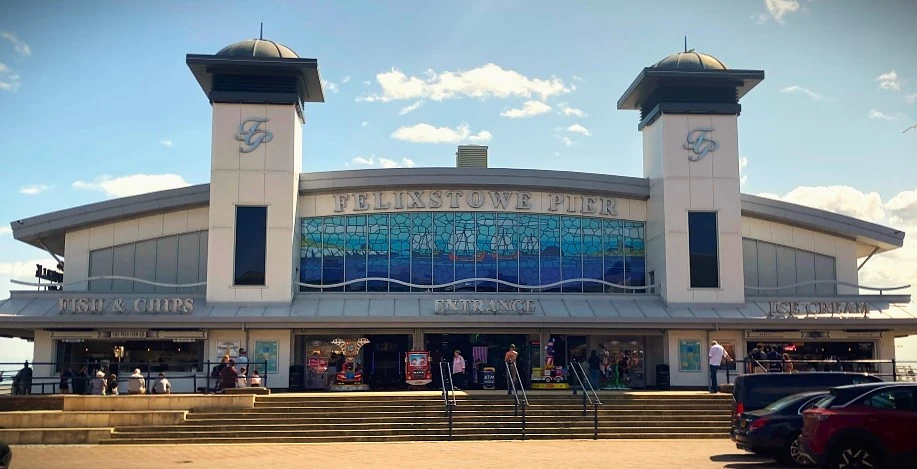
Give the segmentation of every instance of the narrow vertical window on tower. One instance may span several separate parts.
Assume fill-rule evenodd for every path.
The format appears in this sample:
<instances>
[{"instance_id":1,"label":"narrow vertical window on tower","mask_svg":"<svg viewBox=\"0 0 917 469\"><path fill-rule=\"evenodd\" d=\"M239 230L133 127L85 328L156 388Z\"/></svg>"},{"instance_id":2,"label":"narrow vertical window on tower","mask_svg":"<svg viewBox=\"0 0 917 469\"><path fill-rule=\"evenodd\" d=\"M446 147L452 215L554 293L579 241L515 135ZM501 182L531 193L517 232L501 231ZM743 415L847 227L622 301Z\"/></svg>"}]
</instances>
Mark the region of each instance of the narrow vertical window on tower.
<instances>
[{"instance_id":1,"label":"narrow vertical window on tower","mask_svg":"<svg viewBox=\"0 0 917 469\"><path fill-rule=\"evenodd\" d=\"M236 206L236 213L234 256L234 286L264 286L266 278L266 262L267 206Z\"/></svg>"},{"instance_id":2,"label":"narrow vertical window on tower","mask_svg":"<svg viewBox=\"0 0 917 469\"><path fill-rule=\"evenodd\" d=\"M690 272L690 288L716 288L720 286L719 278L717 216L716 212L688 212L688 233Z\"/></svg>"}]
</instances>

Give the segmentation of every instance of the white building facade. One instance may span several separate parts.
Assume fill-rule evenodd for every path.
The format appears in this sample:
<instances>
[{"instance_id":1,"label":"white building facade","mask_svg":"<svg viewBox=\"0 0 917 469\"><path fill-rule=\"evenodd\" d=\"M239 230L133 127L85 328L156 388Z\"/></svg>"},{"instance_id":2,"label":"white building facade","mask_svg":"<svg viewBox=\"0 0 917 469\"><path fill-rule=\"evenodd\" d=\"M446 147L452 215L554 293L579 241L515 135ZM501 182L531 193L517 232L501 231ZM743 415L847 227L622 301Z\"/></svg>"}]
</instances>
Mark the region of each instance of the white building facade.
<instances>
[{"instance_id":1,"label":"white building facade","mask_svg":"<svg viewBox=\"0 0 917 469\"><path fill-rule=\"evenodd\" d=\"M618 102L618 108L639 110L643 145L644 177L519 169L498 169L462 164L463 151L486 156L486 147L460 147L457 167L301 172L304 104L324 101L316 63L270 41L254 40L234 44L213 55L189 55L186 61L214 108L210 183L83 206L11 222L14 237L59 257L64 280L47 291L21 290L0 303L0 334L34 340L35 376L57 375L64 366L114 364L113 347L125 347L124 361L168 368L171 374L205 380L211 363L247 348L252 367L268 375L268 386L277 389L318 389L327 386L326 370L337 358L334 340L369 339L356 360L371 387L392 388L403 382L405 351L463 352L470 364L501 366L505 348L514 343L531 382L540 384L548 354L556 366L587 360L592 350L618 364L614 387L657 386L657 365L668 365L672 387L705 387L708 381L707 350L713 339L741 358L759 343L776 348L801 366L820 369L828 359L859 360L854 369L891 373L895 337L917 333L917 307L899 290L870 291L858 283L858 270L871 256L902 247L904 232L853 218L740 193L739 179L738 100L765 77L762 71L729 69L714 57L693 52L678 53L644 69ZM201 383L182 378L175 387L190 392Z\"/></svg>"}]
</instances>

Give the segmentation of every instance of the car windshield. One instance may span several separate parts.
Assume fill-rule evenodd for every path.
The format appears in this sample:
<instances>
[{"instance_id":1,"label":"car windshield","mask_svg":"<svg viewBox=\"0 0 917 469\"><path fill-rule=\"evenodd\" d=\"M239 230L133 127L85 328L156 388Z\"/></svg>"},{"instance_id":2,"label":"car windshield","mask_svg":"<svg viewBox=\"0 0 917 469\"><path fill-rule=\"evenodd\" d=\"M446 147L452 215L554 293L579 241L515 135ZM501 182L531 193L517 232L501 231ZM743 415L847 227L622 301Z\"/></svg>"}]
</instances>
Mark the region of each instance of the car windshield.
<instances>
[{"instance_id":1,"label":"car windshield","mask_svg":"<svg viewBox=\"0 0 917 469\"><path fill-rule=\"evenodd\" d=\"M799 401L800 397L799 395L792 395L783 398L772 403L765 407L764 410L770 412L778 412Z\"/></svg>"}]
</instances>

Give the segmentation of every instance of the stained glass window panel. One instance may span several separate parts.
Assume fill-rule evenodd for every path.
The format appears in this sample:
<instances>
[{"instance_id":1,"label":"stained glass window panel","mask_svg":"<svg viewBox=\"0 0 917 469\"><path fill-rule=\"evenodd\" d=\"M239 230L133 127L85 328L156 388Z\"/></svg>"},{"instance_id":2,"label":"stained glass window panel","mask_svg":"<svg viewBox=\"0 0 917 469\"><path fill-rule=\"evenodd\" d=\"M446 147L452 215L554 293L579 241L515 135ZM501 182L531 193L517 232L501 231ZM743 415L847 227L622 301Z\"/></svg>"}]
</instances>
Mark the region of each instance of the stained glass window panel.
<instances>
[{"instance_id":1,"label":"stained glass window panel","mask_svg":"<svg viewBox=\"0 0 917 469\"><path fill-rule=\"evenodd\" d=\"M518 285L519 275L519 236L517 223L518 215L514 214L497 214L496 232L494 242L494 254L497 260L497 278ZM502 284L497 284L497 290L503 292L516 292L519 288Z\"/></svg>"},{"instance_id":2,"label":"stained glass window panel","mask_svg":"<svg viewBox=\"0 0 917 469\"><path fill-rule=\"evenodd\" d=\"M540 285L540 271L539 267L540 251L539 228L539 219L538 215L518 215L519 251L519 284L524 285L531 285L535 286Z\"/></svg>"},{"instance_id":3,"label":"stained glass window panel","mask_svg":"<svg viewBox=\"0 0 917 469\"><path fill-rule=\"evenodd\" d=\"M475 265L477 256L476 245L476 230L475 213L455 213L455 229L451 244L453 252L455 271L455 280L470 279L475 277L476 271ZM467 283L456 285L455 291L474 291L475 287L473 282L467 282Z\"/></svg>"},{"instance_id":4,"label":"stained glass window panel","mask_svg":"<svg viewBox=\"0 0 917 469\"><path fill-rule=\"evenodd\" d=\"M323 274L322 285L337 284L343 282L345 265L344 261L346 232L345 217L341 216L326 218L323 228ZM336 287L334 288L327 288L322 291L343 291L343 287Z\"/></svg>"},{"instance_id":5,"label":"stained glass window panel","mask_svg":"<svg viewBox=\"0 0 917 469\"><path fill-rule=\"evenodd\" d=\"M565 216L561 218L561 238L562 268L562 278L565 280L582 278L582 245L581 218ZM582 292L582 282L563 283L562 291L567 292Z\"/></svg>"},{"instance_id":6,"label":"stained glass window panel","mask_svg":"<svg viewBox=\"0 0 917 469\"><path fill-rule=\"evenodd\" d=\"M587 278L601 280L604 278L603 266L604 262L603 255L603 245L602 241L603 231L602 219L592 218L582 218L582 234L583 278ZM604 291L604 286L600 283L583 282L583 292L600 292Z\"/></svg>"},{"instance_id":7,"label":"stained glass window panel","mask_svg":"<svg viewBox=\"0 0 917 469\"><path fill-rule=\"evenodd\" d=\"M317 285L322 283L322 218L304 218L301 227L301 233L300 282ZM301 287L300 291L316 291L319 289L313 288Z\"/></svg>"},{"instance_id":8,"label":"stained glass window panel","mask_svg":"<svg viewBox=\"0 0 917 469\"><path fill-rule=\"evenodd\" d=\"M540 220L540 245L541 249L540 268L541 285L550 285L561 281L561 250L560 227L560 218L556 216L541 215ZM542 289L542 291L549 291L554 292L561 291L560 286L556 286Z\"/></svg>"},{"instance_id":9,"label":"stained glass window panel","mask_svg":"<svg viewBox=\"0 0 917 469\"><path fill-rule=\"evenodd\" d=\"M434 225L435 231L433 257L433 284L438 285L448 284L453 282L455 278L455 263L453 255L453 242L455 222L455 214L450 212L434 214ZM454 291L454 286L442 288L441 291Z\"/></svg>"},{"instance_id":10,"label":"stained glass window panel","mask_svg":"<svg viewBox=\"0 0 917 469\"><path fill-rule=\"evenodd\" d=\"M390 249L389 253L390 263L390 278L404 282L411 283L411 263L410 240L411 231L410 216L407 214L392 214L390 217ZM393 282L388 289L392 292L403 292L410 291L409 287Z\"/></svg>"},{"instance_id":11,"label":"stained glass window panel","mask_svg":"<svg viewBox=\"0 0 917 469\"><path fill-rule=\"evenodd\" d=\"M496 214L492 213L476 213L477 227L477 248L478 258L476 266L476 277L493 279L497 277L497 272L496 249L498 242L496 234ZM476 287L476 291L481 292L491 292L496 291L496 283L479 281Z\"/></svg>"},{"instance_id":12,"label":"stained glass window panel","mask_svg":"<svg viewBox=\"0 0 917 469\"><path fill-rule=\"evenodd\" d=\"M433 213L413 213L410 215L411 223L410 247L411 253L411 283L419 285L432 285L432 263L434 244L433 217ZM429 290L422 288L415 288L411 291L424 291Z\"/></svg>"},{"instance_id":13,"label":"stained glass window panel","mask_svg":"<svg viewBox=\"0 0 917 469\"><path fill-rule=\"evenodd\" d=\"M389 215L382 215L368 215L367 220L368 252L367 261L367 277L389 278ZM367 290L371 292L383 292L388 291L389 282L376 280L367 282Z\"/></svg>"}]
</instances>

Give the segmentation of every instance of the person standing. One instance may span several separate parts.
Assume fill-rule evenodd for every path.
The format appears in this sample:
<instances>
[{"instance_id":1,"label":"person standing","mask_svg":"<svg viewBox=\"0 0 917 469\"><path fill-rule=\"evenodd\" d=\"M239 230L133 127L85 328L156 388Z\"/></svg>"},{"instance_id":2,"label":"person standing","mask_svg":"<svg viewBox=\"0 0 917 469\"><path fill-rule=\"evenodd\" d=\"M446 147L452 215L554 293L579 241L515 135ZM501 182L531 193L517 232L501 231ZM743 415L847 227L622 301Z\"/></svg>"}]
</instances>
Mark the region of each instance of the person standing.
<instances>
[{"instance_id":1,"label":"person standing","mask_svg":"<svg viewBox=\"0 0 917 469\"><path fill-rule=\"evenodd\" d=\"M32 381L33 374L28 361L24 361L24 367L15 375L14 382L17 386L17 394L24 395L31 395Z\"/></svg>"},{"instance_id":2,"label":"person standing","mask_svg":"<svg viewBox=\"0 0 917 469\"><path fill-rule=\"evenodd\" d=\"M89 377L86 366L81 366L79 370L73 380L72 385L73 394L77 395L81 395L86 394Z\"/></svg>"},{"instance_id":3,"label":"person standing","mask_svg":"<svg viewBox=\"0 0 917 469\"><path fill-rule=\"evenodd\" d=\"M600 381L600 372L601 360L598 355L596 350L592 350L589 358L588 359L589 370L593 388L598 389Z\"/></svg>"},{"instance_id":4,"label":"person standing","mask_svg":"<svg viewBox=\"0 0 917 469\"><path fill-rule=\"evenodd\" d=\"M90 389L89 393L92 395L106 395L106 388L107 386L104 372L100 370L97 370L94 378L90 381Z\"/></svg>"},{"instance_id":5,"label":"person standing","mask_svg":"<svg viewBox=\"0 0 917 469\"><path fill-rule=\"evenodd\" d=\"M460 350L455 350L452 365L452 374L453 388L456 390L461 390L461 388L465 387L465 383L464 379L466 370L466 364Z\"/></svg>"},{"instance_id":6,"label":"person standing","mask_svg":"<svg viewBox=\"0 0 917 469\"><path fill-rule=\"evenodd\" d=\"M790 373L794 372L794 365L788 353L784 353L783 356L783 367L785 372Z\"/></svg>"},{"instance_id":7,"label":"person standing","mask_svg":"<svg viewBox=\"0 0 917 469\"><path fill-rule=\"evenodd\" d=\"M508 394L513 394L514 387L513 382L517 382L521 387L521 382L518 375L518 369L516 365L518 353L514 344L511 344L508 351L506 353L504 359L508 369L507 373L507 388Z\"/></svg>"},{"instance_id":8,"label":"person standing","mask_svg":"<svg viewBox=\"0 0 917 469\"><path fill-rule=\"evenodd\" d=\"M769 372L783 372L783 359L777 347L778 346L769 346L767 352L767 359Z\"/></svg>"},{"instance_id":9,"label":"person standing","mask_svg":"<svg viewBox=\"0 0 917 469\"><path fill-rule=\"evenodd\" d=\"M247 372L248 368L249 360L246 349L241 347L239 351L239 355L236 360L237 367L242 375L247 377Z\"/></svg>"},{"instance_id":10,"label":"person standing","mask_svg":"<svg viewBox=\"0 0 917 469\"><path fill-rule=\"evenodd\" d=\"M62 394L66 394L70 392L70 384L73 373L69 365L62 371L59 385L59 389Z\"/></svg>"},{"instance_id":11,"label":"person standing","mask_svg":"<svg viewBox=\"0 0 917 469\"><path fill-rule=\"evenodd\" d=\"M128 394L145 394L146 390L146 383L141 372L139 368L136 368L133 373L128 379Z\"/></svg>"},{"instance_id":12,"label":"person standing","mask_svg":"<svg viewBox=\"0 0 917 469\"><path fill-rule=\"evenodd\" d=\"M719 389L718 382L718 372L723 360L729 360L730 358L724 347L716 341L712 341L711 346L708 353L710 374L710 393L718 393Z\"/></svg>"}]
</instances>

